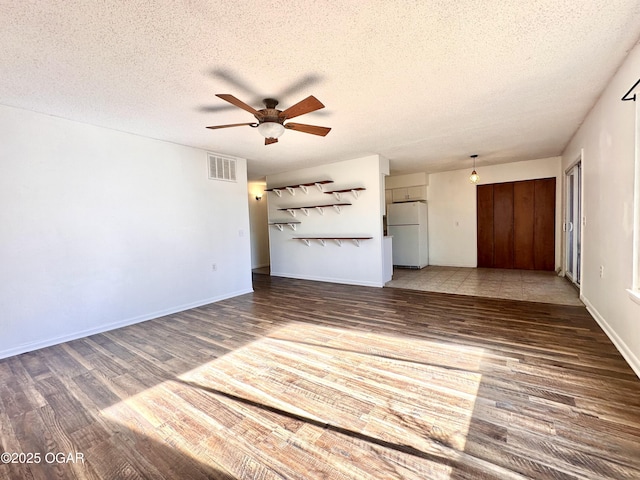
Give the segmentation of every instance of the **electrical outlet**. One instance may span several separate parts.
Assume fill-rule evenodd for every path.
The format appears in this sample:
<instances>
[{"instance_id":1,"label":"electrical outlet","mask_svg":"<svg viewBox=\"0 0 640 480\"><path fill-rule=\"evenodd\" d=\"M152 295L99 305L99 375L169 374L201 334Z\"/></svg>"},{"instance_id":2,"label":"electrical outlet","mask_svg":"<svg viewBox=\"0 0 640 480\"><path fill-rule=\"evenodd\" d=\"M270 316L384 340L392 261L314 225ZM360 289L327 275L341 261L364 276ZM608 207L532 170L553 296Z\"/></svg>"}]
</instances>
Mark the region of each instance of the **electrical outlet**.
<instances>
[{"instance_id":1,"label":"electrical outlet","mask_svg":"<svg viewBox=\"0 0 640 480\"><path fill-rule=\"evenodd\" d=\"M599 268L599 274L600 278L603 278L604 274L604 267L602 264Z\"/></svg>"},{"instance_id":2,"label":"electrical outlet","mask_svg":"<svg viewBox=\"0 0 640 480\"><path fill-rule=\"evenodd\" d=\"M212 266L212 271L215 271L213 272L217 271L217 264L213 263Z\"/></svg>"}]
</instances>

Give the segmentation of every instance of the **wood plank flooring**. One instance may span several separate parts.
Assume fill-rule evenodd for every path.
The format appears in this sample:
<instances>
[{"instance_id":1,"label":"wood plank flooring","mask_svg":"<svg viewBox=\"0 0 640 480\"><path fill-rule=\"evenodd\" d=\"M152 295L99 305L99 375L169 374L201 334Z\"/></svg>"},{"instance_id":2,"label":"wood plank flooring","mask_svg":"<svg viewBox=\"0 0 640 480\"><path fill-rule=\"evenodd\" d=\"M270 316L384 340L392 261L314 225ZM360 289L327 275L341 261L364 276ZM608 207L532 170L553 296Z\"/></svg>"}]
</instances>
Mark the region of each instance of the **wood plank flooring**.
<instances>
[{"instance_id":1,"label":"wood plank flooring","mask_svg":"<svg viewBox=\"0 0 640 480\"><path fill-rule=\"evenodd\" d=\"M33 454L31 458L14 456L16 463L0 463L1 479L209 479L599 479L640 479L640 382L584 308L404 290L347 286L254 275L255 293L0 361L0 447L3 452Z\"/></svg>"}]
</instances>

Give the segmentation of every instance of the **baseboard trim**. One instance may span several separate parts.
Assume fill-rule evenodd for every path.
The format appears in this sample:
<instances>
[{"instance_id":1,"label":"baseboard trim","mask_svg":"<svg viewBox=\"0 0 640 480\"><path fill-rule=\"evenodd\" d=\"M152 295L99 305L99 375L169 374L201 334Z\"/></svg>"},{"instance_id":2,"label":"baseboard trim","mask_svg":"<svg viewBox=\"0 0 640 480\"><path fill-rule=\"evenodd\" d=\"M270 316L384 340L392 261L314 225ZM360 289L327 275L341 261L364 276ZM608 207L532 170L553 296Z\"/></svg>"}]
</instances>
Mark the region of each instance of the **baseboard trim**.
<instances>
[{"instance_id":1,"label":"baseboard trim","mask_svg":"<svg viewBox=\"0 0 640 480\"><path fill-rule=\"evenodd\" d=\"M625 342L621 339L595 307L581 293L580 299L585 305L587 310L603 330L632 369L636 375L640 378L640 360L628 347Z\"/></svg>"},{"instance_id":2,"label":"baseboard trim","mask_svg":"<svg viewBox=\"0 0 640 480\"><path fill-rule=\"evenodd\" d=\"M428 267L429 266L441 266L445 267L468 268L477 268L477 264L462 263L452 262L441 262L437 260L433 262L430 258Z\"/></svg>"},{"instance_id":3,"label":"baseboard trim","mask_svg":"<svg viewBox=\"0 0 640 480\"><path fill-rule=\"evenodd\" d=\"M219 296L213 297L155 312L101 325L97 327L64 335L50 339L24 344L16 347L0 351L0 359L6 358L14 356L66 342L120 328L187 310L253 292L253 288L242 290Z\"/></svg>"},{"instance_id":4,"label":"baseboard trim","mask_svg":"<svg viewBox=\"0 0 640 480\"><path fill-rule=\"evenodd\" d=\"M303 275L286 273L280 272L275 272L271 271L271 276L275 276L280 277L323 282L351 285L360 286L377 287L382 288L385 284L378 282L369 282L350 279L339 278L325 277L320 277Z\"/></svg>"}]
</instances>

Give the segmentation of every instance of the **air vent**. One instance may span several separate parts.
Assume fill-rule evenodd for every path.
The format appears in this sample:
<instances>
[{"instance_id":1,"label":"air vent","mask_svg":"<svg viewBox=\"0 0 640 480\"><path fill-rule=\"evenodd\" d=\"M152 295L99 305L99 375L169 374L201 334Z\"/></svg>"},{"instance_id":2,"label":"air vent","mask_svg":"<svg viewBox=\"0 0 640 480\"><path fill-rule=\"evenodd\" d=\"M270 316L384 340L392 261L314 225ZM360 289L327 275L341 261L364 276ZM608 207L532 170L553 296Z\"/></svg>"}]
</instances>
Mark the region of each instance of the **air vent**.
<instances>
[{"instance_id":1,"label":"air vent","mask_svg":"<svg viewBox=\"0 0 640 480\"><path fill-rule=\"evenodd\" d=\"M236 160L234 159L224 157L210 153L208 155L209 179L222 180L227 181L236 182Z\"/></svg>"}]
</instances>

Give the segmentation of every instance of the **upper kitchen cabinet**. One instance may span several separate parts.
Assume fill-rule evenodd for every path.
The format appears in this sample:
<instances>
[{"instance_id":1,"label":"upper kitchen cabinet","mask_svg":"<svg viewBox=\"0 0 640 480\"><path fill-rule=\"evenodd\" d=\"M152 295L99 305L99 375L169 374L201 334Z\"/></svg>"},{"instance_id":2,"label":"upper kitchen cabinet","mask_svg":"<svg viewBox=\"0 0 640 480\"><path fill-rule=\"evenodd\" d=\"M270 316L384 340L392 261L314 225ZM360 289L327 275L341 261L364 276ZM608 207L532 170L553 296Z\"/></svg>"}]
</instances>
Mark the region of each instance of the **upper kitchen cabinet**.
<instances>
[{"instance_id":1,"label":"upper kitchen cabinet","mask_svg":"<svg viewBox=\"0 0 640 480\"><path fill-rule=\"evenodd\" d=\"M392 189L392 199L393 203L396 203L412 201L427 201L427 185L419 185L410 187L396 188Z\"/></svg>"}]
</instances>

